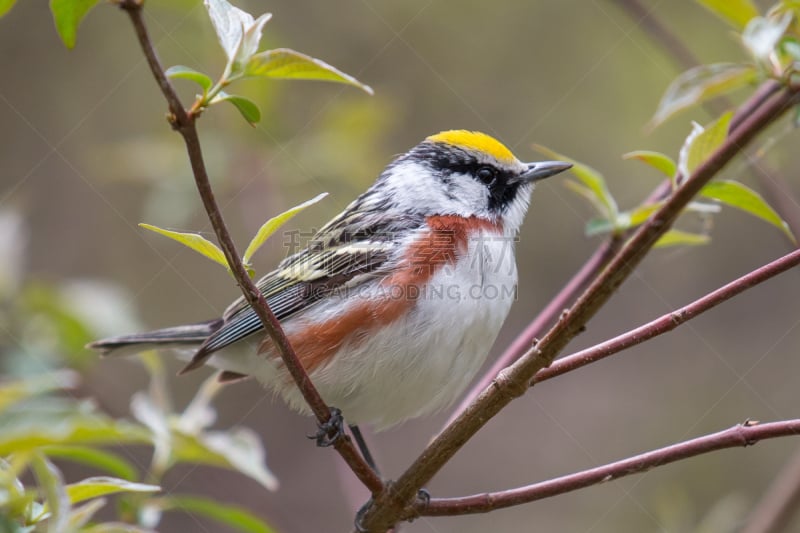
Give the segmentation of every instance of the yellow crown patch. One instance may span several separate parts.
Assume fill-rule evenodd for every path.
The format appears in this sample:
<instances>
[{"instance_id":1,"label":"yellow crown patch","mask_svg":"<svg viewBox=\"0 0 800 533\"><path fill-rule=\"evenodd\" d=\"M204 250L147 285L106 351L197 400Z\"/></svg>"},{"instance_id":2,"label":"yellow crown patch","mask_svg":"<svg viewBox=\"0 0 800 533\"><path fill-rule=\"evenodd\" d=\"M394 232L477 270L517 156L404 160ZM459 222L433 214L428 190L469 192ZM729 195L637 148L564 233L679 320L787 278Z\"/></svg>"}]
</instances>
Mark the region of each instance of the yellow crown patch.
<instances>
[{"instance_id":1,"label":"yellow crown patch","mask_svg":"<svg viewBox=\"0 0 800 533\"><path fill-rule=\"evenodd\" d=\"M486 153L501 162L510 164L516 161L515 157L509 149L501 143L492 137L483 133L464 130L449 130L428 137L426 140L433 142L453 145L468 150Z\"/></svg>"}]
</instances>

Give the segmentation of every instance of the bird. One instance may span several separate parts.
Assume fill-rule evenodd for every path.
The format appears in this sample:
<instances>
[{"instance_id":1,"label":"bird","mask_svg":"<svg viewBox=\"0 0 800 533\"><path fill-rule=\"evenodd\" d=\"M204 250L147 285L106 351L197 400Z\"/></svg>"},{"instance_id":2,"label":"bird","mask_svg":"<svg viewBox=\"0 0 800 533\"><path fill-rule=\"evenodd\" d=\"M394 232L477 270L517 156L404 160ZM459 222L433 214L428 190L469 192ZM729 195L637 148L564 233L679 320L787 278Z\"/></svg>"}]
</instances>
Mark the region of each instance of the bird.
<instances>
[{"instance_id":1,"label":"bird","mask_svg":"<svg viewBox=\"0 0 800 533\"><path fill-rule=\"evenodd\" d=\"M257 283L315 387L328 405L337 407L351 427L368 423L376 432L446 408L462 393L483 364L515 300L518 276L514 247L536 182L569 169L573 165L562 161L520 162L503 143L484 133L466 130L447 130L430 136L390 162L371 186L312 236L306 248L284 259ZM305 414L311 413L254 310L240 296L217 319L94 341L87 346L104 354L128 354L156 348L170 350L187 362L182 373L206 365L220 370L221 382L253 377L282 397L291 408Z\"/></svg>"}]
</instances>

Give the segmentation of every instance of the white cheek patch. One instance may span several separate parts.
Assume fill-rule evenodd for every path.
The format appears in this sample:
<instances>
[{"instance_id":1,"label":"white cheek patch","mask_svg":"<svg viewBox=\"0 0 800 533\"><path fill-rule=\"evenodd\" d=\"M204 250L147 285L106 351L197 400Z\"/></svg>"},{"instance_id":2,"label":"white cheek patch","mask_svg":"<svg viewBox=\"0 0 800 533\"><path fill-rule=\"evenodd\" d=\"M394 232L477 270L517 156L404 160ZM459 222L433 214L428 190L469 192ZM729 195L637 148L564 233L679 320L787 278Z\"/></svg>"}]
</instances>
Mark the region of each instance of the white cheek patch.
<instances>
[{"instance_id":1,"label":"white cheek patch","mask_svg":"<svg viewBox=\"0 0 800 533\"><path fill-rule=\"evenodd\" d=\"M462 173L454 173L450 175L447 183L432 175L432 171L429 167L413 161L403 161L394 166L390 173L386 174L384 185L400 210L422 213L424 216L452 214L466 217L475 216L486 218L490 217L488 206L489 193L486 187L470 176Z\"/></svg>"}]
</instances>

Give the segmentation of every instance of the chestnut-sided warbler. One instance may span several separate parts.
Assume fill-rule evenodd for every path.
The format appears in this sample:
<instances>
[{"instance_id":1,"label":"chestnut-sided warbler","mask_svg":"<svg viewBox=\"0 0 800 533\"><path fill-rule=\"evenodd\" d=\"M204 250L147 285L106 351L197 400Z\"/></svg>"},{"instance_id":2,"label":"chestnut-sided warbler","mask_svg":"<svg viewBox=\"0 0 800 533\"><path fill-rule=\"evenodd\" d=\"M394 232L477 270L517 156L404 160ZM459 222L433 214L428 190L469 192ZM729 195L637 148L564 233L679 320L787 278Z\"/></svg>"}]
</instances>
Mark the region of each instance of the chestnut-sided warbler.
<instances>
[{"instance_id":1,"label":"chestnut-sided warbler","mask_svg":"<svg viewBox=\"0 0 800 533\"><path fill-rule=\"evenodd\" d=\"M368 190L315 234L307 248L284 260L257 283L316 387L329 405L338 407L350 424L371 424L378 430L442 409L455 400L479 370L495 340L516 295L517 273L514 251L516 235L526 212L535 182L568 169L572 165L555 161L522 163L502 144L484 133L456 130L433 135L392 161ZM153 348L170 348L188 360L187 371L205 364L224 370L220 379L229 380L252 376L280 394L294 410L309 411L254 311L239 297L219 319L96 341L89 346L105 353L131 353Z\"/></svg>"}]
</instances>

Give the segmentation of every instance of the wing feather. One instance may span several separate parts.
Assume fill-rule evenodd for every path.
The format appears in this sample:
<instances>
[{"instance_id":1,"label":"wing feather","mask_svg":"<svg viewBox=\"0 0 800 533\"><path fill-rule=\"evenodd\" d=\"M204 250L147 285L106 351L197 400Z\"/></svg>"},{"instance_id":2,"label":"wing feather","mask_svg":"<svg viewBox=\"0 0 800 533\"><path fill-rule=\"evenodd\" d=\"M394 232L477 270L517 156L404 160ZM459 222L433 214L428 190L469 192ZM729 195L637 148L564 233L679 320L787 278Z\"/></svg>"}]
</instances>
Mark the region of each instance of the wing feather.
<instances>
[{"instance_id":1,"label":"wing feather","mask_svg":"<svg viewBox=\"0 0 800 533\"><path fill-rule=\"evenodd\" d=\"M350 287L359 285L382 275L392 254L391 242L377 243L361 243L357 246L348 245L322 254L309 254L305 261L293 263L288 267L279 268L258 281L257 287L261 290L277 319L283 321L312 305L329 294L346 286ZM223 325L206 339L191 361L181 372L186 372L202 365L211 354L253 334L262 329L260 318L244 299L240 298L225 311ZM297 275L297 273L319 272L315 275Z\"/></svg>"}]
</instances>

